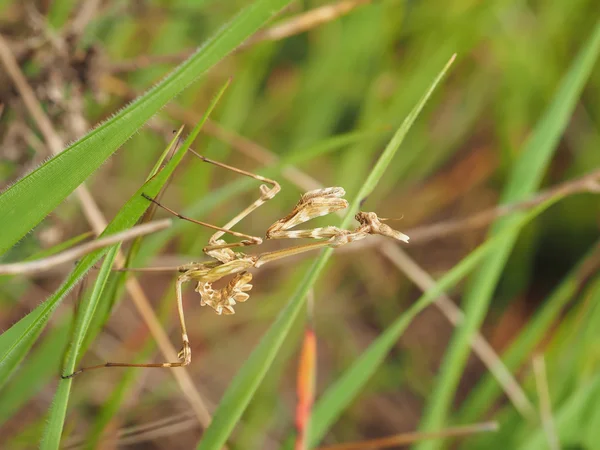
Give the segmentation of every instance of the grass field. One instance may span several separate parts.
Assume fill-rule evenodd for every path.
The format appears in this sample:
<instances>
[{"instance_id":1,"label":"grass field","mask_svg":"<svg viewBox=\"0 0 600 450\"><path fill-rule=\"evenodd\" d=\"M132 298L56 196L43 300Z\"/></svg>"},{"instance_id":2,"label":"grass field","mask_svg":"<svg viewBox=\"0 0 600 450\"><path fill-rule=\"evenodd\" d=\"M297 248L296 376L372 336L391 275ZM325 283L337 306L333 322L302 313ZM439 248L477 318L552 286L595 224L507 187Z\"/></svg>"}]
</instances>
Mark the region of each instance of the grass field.
<instances>
[{"instance_id":1,"label":"grass field","mask_svg":"<svg viewBox=\"0 0 600 450\"><path fill-rule=\"evenodd\" d=\"M565 2L348 0L337 2L284 0L139 2L58 0L32 3L0 0L0 391L0 447L10 449L53 448L346 449L380 448L451 449L596 449L600 440L600 240L600 23L596 1ZM58 254L102 232L106 237L152 219L144 193L193 218L221 226L258 198L260 182L200 161L187 148L217 161L279 181L282 191L233 229L263 238L268 227L291 211L303 192L327 186L343 186L350 207L300 226L355 228L354 213L371 210L411 238L408 244L373 236L336 249L309 252L255 268L250 300L236 305L236 315L217 316L186 283L183 298L193 361L185 368L104 368L62 380L59 375L106 362L153 363L176 361L181 342L175 287L178 272L116 273L114 267L174 266L209 259L202 253L213 230L174 218L169 229L90 252L39 273L6 275L9 264ZM280 240L242 249L247 255L278 250L300 242ZM406 444L402 433L417 431L437 438ZM173 217L157 208L153 219Z\"/></svg>"}]
</instances>

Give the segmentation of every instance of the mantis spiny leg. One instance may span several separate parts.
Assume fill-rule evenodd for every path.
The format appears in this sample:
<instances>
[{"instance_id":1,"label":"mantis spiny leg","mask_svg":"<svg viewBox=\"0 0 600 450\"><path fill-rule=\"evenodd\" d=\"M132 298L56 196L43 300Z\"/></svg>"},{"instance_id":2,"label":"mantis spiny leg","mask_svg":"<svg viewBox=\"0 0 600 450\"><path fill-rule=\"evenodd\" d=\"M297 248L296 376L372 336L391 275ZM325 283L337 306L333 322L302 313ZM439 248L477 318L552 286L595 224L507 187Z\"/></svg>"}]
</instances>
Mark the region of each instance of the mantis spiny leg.
<instances>
[{"instance_id":1,"label":"mantis spiny leg","mask_svg":"<svg viewBox=\"0 0 600 450\"><path fill-rule=\"evenodd\" d=\"M331 226L329 227L289 231L291 228L315 218L329 214L348 207L348 202L342 198L345 194L344 188L338 187L328 187L330 188L319 189L307 192L303 195L290 214L276 222L267 230L266 235L267 239L309 238L318 239L332 238L339 235L347 232L336 227Z\"/></svg>"}]
</instances>

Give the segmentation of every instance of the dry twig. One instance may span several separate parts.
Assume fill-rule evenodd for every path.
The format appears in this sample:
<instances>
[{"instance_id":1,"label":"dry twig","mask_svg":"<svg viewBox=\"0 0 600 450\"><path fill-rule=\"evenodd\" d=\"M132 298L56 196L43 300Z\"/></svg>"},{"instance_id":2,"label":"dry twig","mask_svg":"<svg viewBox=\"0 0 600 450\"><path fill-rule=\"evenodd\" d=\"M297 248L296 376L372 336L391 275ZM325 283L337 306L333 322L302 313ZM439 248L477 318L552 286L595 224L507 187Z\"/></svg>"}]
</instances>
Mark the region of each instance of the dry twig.
<instances>
[{"instance_id":1,"label":"dry twig","mask_svg":"<svg viewBox=\"0 0 600 450\"><path fill-rule=\"evenodd\" d=\"M546 375L546 368L544 356L542 354L534 355L533 362L533 366L536 383L536 388L538 395L541 420L550 450L560 450L560 443L555 426L552 414L548 383Z\"/></svg>"},{"instance_id":2,"label":"dry twig","mask_svg":"<svg viewBox=\"0 0 600 450\"><path fill-rule=\"evenodd\" d=\"M532 208L552 198L562 197L585 192L600 193L600 168L578 178L560 184L550 188L524 201L501 205L482 211L465 218L448 220L435 224L416 227L406 232L411 238L411 243L421 243L478 228L488 225L497 219L515 212Z\"/></svg>"},{"instance_id":3,"label":"dry twig","mask_svg":"<svg viewBox=\"0 0 600 450\"><path fill-rule=\"evenodd\" d=\"M82 244L46 258L30 261L6 264L0 264L0 275L29 275L47 271L58 265L74 261L92 251L98 249L168 228L172 222L170 219L163 219L136 226L125 231L117 233Z\"/></svg>"},{"instance_id":4,"label":"dry twig","mask_svg":"<svg viewBox=\"0 0 600 450\"><path fill-rule=\"evenodd\" d=\"M486 422L477 424L451 428L436 432L420 432L404 433L388 437L364 441L350 443L346 443L319 447L318 450L349 450L380 449L407 445L424 440L439 439L454 437L468 436L477 433L498 431L498 426L497 422Z\"/></svg>"}]
</instances>

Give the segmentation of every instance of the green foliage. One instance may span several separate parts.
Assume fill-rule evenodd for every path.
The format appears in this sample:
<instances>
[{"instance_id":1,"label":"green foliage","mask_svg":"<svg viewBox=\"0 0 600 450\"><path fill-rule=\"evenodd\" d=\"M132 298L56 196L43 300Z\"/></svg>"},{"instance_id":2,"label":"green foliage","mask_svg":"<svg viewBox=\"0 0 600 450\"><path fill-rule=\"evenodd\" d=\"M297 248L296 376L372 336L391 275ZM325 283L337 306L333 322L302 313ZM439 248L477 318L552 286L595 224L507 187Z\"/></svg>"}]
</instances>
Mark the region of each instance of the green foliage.
<instances>
[{"instance_id":1,"label":"green foliage","mask_svg":"<svg viewBox=\"0 0 600 450\"><path fill-rule=\"evenodd\" d=\"M283 191L235 228L256 235L289 212L301 193L319 186L344 186L353 204L343 222L329 216L315 220L314 226L350 226L356 207L403 221L388 223L402 231L439 220L459 219L495 205L530 198L541 191L600 166L597 4L592 0L565 2L449 1L441 15L437 2L370 1L341 17L284 39L237 46L283 8L272 23L332 2L151 0L142 6L110 0L101 3L77 44L77 62L94 45L103 55L89 72L78 66L77 73L99 83L84 83L85 119L100 126L49 161L16 90L7 88L1 121L0 178L7 186L0 195L0 245L3 261L40 257L74 245L88 228L77 201L65 201L83 180L105 215L113 219L105 234L133 227L149 205L138 193L159 194L163 203L184 214L221 226L256 198L259 183L188 157L162 168L172 130L195 125L226 77L233 83L210 116L228 137L207 126L194 142L194 149L210 158L278 180ZM185 370L215 416L208 431L200 428L180 390L165 370L121 369L91 371L72 381L59 381L57 375L103 360L106 350L119 361L162 362L142 320L131 311L124 286L126 277L137 276L174 344L179 338L173 285L177 274L108 274L115 248L94 252L76 263L71 273L58 269L34 278L0 276L0 435L6 448L74 446L76 441L90 448L128 444L230 449L289 447L294 430L296 361L308 288L315 290L314 326L319 342L317 393L310 431L311 446L393 435L421 418L424 429L495 419L502 425L497 433L425 443L421 447L473 449L548 448L541 421L521 416L480 361L465 363L472 334L478 330L490 340L536 410L540 407L529 360L536 351L545 353L553 419L562 448L593 448L598 439L599 308L597 194L564 197L499 219L488 235L474 228L426 243L410 242L405 251L438 282L425 293L367 242L257 269L251 298L230 317L218 317L200 306L190 285L183 296L194 359ZM16 1L0 0L4 34L58 133L68 133L60 105L47 98L49 80L62 79L44 64L82 9L73 0L60 0L37 6L48 26L41 34L25 26L29 11ZM198 261L212 231L175 219L171 228L129 244L127 266L140 267ZM430 306L443 290L466 312L466 323L456 331ZM460 55L450 74L413 123L415 106L450 54ZM73 313L63 298L108 254ZM178 68L171 56L208 42ZM279 241L244 250L251 254L297 243ZM75 90L59 84L67 103Z\"/></svg>"},{"instance_id":2,"label":"green foliage","mask_svg":"<svg viewBox=\"0 0 600 450\"><path fill-rule=\"evenodd\" d=\"M550 106L531 134L512 170L502 197L503 203L523 200L537 190L559 141L600 52L600 21L589 40L575 59L565 76ZM477 329L481 326L504 265L517 238L519 229L516 229L497 244L493 253L483 264L470 281L464 302L466 318L464 324L458 328L443 362L438 380L422 423L422 427L427 430L439 429L446 423L451 403L470 350L470 343ZM492 228L491 236L511 226L520 219L520 213L497 220ZM425 442L419 446L421 450L439 448L439 443Z\"/></svg>"}]
</instances>

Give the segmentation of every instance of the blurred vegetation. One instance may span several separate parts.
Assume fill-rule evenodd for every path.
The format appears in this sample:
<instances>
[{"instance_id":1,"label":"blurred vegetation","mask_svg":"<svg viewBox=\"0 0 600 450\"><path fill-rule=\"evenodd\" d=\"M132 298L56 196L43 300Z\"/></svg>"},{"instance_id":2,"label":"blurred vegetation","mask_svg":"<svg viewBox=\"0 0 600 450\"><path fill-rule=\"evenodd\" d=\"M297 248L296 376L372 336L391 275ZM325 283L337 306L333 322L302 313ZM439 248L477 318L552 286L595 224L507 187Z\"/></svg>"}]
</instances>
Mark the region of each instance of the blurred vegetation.
<instances>
[{"instance_id":1,"label":"blurred vegetation","mask_svg":"<svg viewBox=\"0 0 600 450\"><path fill-rule=\"evenodd\" d=\"M346 14L280 40L255 40L224 59L160 111L85 182L109 221L141 187L180 125L191 131L229 76L233 80L192 148L210 158L279 180L283 191L238 226L239 230L261 237L268 226L288 213L305 189L289 180L290 165L325 186L344 186L351 200L363 186L379 155L453 53L459 54L454 65L433 94L362 209L400 220L392 225L409 234L427 224L465 218L499 204L529 199L537 193L600 169L600 67L596 62L600 41L597 2L588 0L566 2L453 0L447 2L384 0L358 3ZM401 246L413 261L436 280L449 273L481 243L501 244L479 265L484 269L446 292L468 312L467 326L457 329L432 306L414 317L376 370L338 416L317 400L421 297L422 289L372 245L337 250L315 285L314 326L318 340L316 412L334 421L322 431L321 445L375 438L411 431L497 420L499 432L421 443L422 448L549 448L548 436L556 432L562 448L594 449L600 439L600 350L598 342L600 291L598 238L600 203L597 193L581 192L561 198L524 226L492 242L491 235L522 217L518 214L489 227L470 228ZM87 129L104 121L156 83L250 2L188 1L100 2L84 21L82 11L96 3L67 0L29 3L0 0L0 30L54 127L66 144L83 136ZM201 440L203 429L168 369L109 369L74 378L62 438L63 448L101 447L190 448ZM217 317L188 288L185 293L187 322L194 358L187 370L212 413L254 348L292 296L317 254L257 271L250 301L237 307L235 316ZM3 448L34 448L43 435L77 306L93 287L98 272L90 272L83 288L56 309L41 337L0 392L0 438ZM294 431L296 367L305 319L300 314L227 443L233 449L283 448ZM107 361L156 362L164 360L125 292L122 273L109 277L83 346L89 349L80 364L89 366ZM171 208L221 226L256 198L257 185L187 154L161 198ZM4 67L0 63L0 183L8 187L52 156ZM173 265L200 260L211 231L180 221L172 229L144 238L131 254L131 267ZM1 262L20 261L91 229L73 195L0 258ZM56 291L72 267L64 266L34 277L0 278L0 329L7 330ZM463 345L478 328L522 386L535 414L528 416L515 408L481 361ZM174 344L180 340L174 297L175 274L136 274ZM531 362L538 353L544 353L551 411L545 411ZM327 4L323 1L293 2L267 27ZM479 286L490 298L473 294L477 279L494 260L499 270ZM282 161L274 165L250 144L258 144ZM543 412L552 414L554 425L546 431ZM340 224L328 216L314 225ZM286 244L278 242L261 246L272 250ZM544 159L537 167L526 159Z\"/></svg>"}]
</instances>

